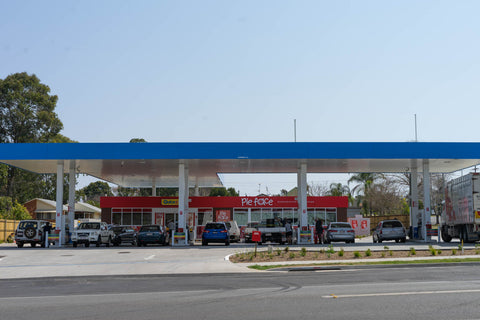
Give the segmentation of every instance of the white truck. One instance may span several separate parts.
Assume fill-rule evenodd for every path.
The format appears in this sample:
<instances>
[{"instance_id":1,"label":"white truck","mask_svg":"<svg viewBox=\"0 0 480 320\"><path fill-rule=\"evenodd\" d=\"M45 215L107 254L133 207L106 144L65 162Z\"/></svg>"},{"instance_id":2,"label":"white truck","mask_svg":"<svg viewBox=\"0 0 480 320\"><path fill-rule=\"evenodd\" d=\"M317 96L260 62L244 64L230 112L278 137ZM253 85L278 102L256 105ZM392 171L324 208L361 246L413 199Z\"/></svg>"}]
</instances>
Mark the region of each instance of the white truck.
<instances>
[{"instance_id":1,"label":"white truck","mask_svg":"<svg viewBox=\"0 0 480 320\"><path fill-rule=\"evenodd\" d=\"M104 222L81 222L72 234L71 237L73 247L77 247L77 245L84 243L85 247L89 247L91 243L96 245L98 248L101 244L105 244L108 248L113 240L115 235L113 230L108 228L108 225Z\"/></svg>"},{"instance_id":2,"label":"white truck","mask_svg":"<svg viewBox=\"0 0 480 320\"><path fill-rule=\"evenodd\" d=\"M261 232L261 241L259 244L265 243L269 241L281 244L285 244L287 240L286 235L286 229L280 221L273 219L267 219L257 224L257 230Z\"/></svg>"},{"instance_id":3,"label":"white truck","mask_svg":"<svg viewBox=\"0 0 480 320\"><path fill-rule=\"evenodd\" d=\"M449 243L453 238L457 238L466 242L474 242L480 240L480 175L477 173L473 173L454 179L448 182L445 189L445 200L444 207L442 212L440 228L442 240Z\"/></svg>"}]
</instances>

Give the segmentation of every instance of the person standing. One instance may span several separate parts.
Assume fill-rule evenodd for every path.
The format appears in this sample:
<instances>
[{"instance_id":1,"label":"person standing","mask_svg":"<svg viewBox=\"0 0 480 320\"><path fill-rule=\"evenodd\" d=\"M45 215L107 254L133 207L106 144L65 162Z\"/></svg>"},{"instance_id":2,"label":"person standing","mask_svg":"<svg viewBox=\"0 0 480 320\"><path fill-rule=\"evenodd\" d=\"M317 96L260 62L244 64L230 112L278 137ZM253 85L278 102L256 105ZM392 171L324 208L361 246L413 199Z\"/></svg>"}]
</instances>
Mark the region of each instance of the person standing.
<instances>
[{"instance_id":1,"label":"person standing","mask_svg":"<svg viewBox=\"0 0 480 320\"><path fill-rule=\"evenodd\" d=\"M290 245L292 244L292 234L293 236L292 226L290 222L290 220L286 220L285 226L286 232L287 243Z\"/></svg>"},{"instance_id":2,"label":"person standing","mask_svg":"<svg viewBox=\"0 0 480 320\"><path fill-rule=\"evenodd\" d=\"M323 224L321 219L316 219L315 229L316 233L316 235L318 242L316 243L323 243Z\"/></svg>"},{"instance_id":3,"label":"person standing","mask_svg":"<svg viewBox=\"0 0 480 320\"><path fill-rule=\"evenodd\" d=\"M43 241L42 246L46 247L47 249L49 246L49 242L48 237L51 232L52 228L50 224L50 222L46 222L46 223L43 227Z\"/></svg>"}]
</instances>

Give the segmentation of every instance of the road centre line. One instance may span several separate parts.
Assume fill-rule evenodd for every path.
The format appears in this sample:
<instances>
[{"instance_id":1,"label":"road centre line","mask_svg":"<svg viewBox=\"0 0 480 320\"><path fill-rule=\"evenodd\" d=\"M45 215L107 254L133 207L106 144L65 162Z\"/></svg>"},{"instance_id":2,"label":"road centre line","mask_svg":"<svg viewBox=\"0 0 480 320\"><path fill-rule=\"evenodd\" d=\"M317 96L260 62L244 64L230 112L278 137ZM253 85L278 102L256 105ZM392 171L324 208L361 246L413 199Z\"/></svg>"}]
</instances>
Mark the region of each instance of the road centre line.
<instances>
[{"instance_id":1,"label":"road centre line","mask_svg":"<svg viewBox=\"0 0 480 320\"><path fill-rule=\"evenodd\" d=\"M143 259L146 260L150 260L154 258L155 256L156 255L151 255Z\"/></svg>"},{"instance_id":2,"label":"road centre line","mask_svg":"<svg viewBox=\"0 0 480 320\"><path fill-rule=\"evenodd\" d=\"M468 290L450 290L428 291L406 292L394 292L376 293L354 294L339 295L333 294L321 297L326 299L333 298L333 299L340 298L345 298L368 297L391 296L414 295L418 295L439 294L474 293L480 293L480 289L470 289Z\"/></svg>"}]
</instances>

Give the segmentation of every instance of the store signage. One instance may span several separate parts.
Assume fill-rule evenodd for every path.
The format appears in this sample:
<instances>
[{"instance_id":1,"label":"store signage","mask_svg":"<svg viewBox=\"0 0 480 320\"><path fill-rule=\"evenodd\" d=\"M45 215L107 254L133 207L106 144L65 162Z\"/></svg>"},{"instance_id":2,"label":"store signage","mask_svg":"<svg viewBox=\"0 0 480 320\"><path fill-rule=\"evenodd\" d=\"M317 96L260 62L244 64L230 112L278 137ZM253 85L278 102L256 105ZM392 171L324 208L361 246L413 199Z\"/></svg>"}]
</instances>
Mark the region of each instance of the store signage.
<instances>
[{"instance_id":1,"label":"store signage","mask_svg":"<svg viewBox=\"0 0 480 320\"><path fill-rule=\"evenodd\" d=\"M242 197L241 200L242 206L250 206L259 207L266 206L264 207L273 206L274 204L274 199L267 197L258 197L252 198Z\"/></svg>"},{"instance_id":2,"label":"store signage","mask_svg":"<svg viewBox=\"0 0 480 320\"><path fill-rule=\"evenodd\" d=\"M162 205L169 206L178 206L178 199L162 199L161 202Z\"/></svg>"}]
</instances>

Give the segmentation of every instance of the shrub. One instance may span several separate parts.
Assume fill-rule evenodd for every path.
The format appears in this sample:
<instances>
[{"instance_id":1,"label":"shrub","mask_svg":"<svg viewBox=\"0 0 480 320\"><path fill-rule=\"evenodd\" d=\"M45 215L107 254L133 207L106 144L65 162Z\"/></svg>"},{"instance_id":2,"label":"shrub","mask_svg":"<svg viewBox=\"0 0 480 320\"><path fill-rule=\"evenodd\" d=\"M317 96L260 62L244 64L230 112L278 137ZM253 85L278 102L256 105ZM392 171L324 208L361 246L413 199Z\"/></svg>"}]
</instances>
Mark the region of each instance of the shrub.
<instances>
[{"instance_id":1,"label":"shrub","mask_svg":"<svg viewBox=\"0 0 480 320\"><path fill-rule=\"evenodd\" d=\"M334 254L335 252L334 247L333 249L333 245L329 245L327 250L326 251L327 253Z\"/></svg>"},{"instance_id":2,"label":"shrub","mask_svg":"<svg viewBox=\"0 0 480 320\"><path fill-rule=\"evenodd\" d=\"M302 247L300 251L300 255L303 257L305 257L307 252L306 248L304 247Z\"/></svg>"},{"instance_id":3,"label":"shrub","mask_svg":"<svg viewBox=\"0 0 480 320\"><path fill-rule=\"evenodd\" d=\"M360 252L358 251L354 251L353 255L354 253L354 258L360 258L361 256Z\"/></svg>"},{"instance_id":4,"label":"shrub","mask_svg":"<svg viewBox=\"0 0 480 320\"><path fill-rule=\"evenodd\" d=\"M391 250L389 250L389 255L392 256L393 256L393 251Z\"/></svg>"},{"instance_id":5,"label":"shrub","mask_svg":"<svg viewBox=\"0 0 480 320\"><path fill-rule=\"evenodd\" d=\"M382 258L385 258L385 252L382 252L381 255Z\"/></svg>"},{"instance_id":6,"label":"shrub","mask_svg":"<svg viewBox=\"0 0 480 320\"><path fill-rule=\"evenodd\" d=\"M340 251L338 251L338 255L339 257L343 257L344 255L344 250L342 247Z\"/></svg>"},{"instance_id":7,"label":"shrub","mask_svg":"<svg viewBox=\"0 0 480 320\"><path fill-rule=\"evenodd\" d=\"M412 246L410 249L410 253L409 251L410 255L416 255L416 252L414 248Z\"/></svg>"},{"instance_id":8,"label":"shrub","mask_svg":"<svg viewBox=\"0 0 480 320\"><path fill-rule=\"evenodd\" d=\"M365 255L366 257L370 257L372 254L371 250L370 249L370 248L366 250Z\"/></svg>"},{"instance_id":9,"label":"shrub","mask_svg":"<svg viewBox=\"0 0 480 320\"><path fill-rule=\"evenodd\" d=\"M276 250L276 255L279 256L281 255L281 250L279 249Z\"/></svg>"},{"instance_id":10,"label":"shrub","mask_svg":"<svg viewBox=\"0 0 480 320\"><path fill-rule=\"evenodd\" d=\"M433 247L432 245L429 245L429 250L432 256L436 256L437 255L437 251Z\"/></svg>"},{"instance_id":11,"label":"shrub","mask_svg":"<svg viewBox=\"0 0 480 320\"><path fill-rule=\"evenodd\" d=\"M456 255L457 250L456 249L452 249L452 255Z\"/></svg>"},{"instance_id":12,"label":"shrub","mask_svg":"<svg viewBox=\"0 0 480 320\"><path fill-rule=\"evenodd\" d=\"M294 259L296 256L294 252L290 252L289 257L290 259Z\"/></svg>"},{"instance_id":13,"label":"shrub","mask_svg":"<svg viewBox=\"0 0 480 320\"><path fill-rule=\"evenodd\" d=\"M284 250L287 254L289 252L289 248L287 245Z\"/></svg>"}]
</instances>

